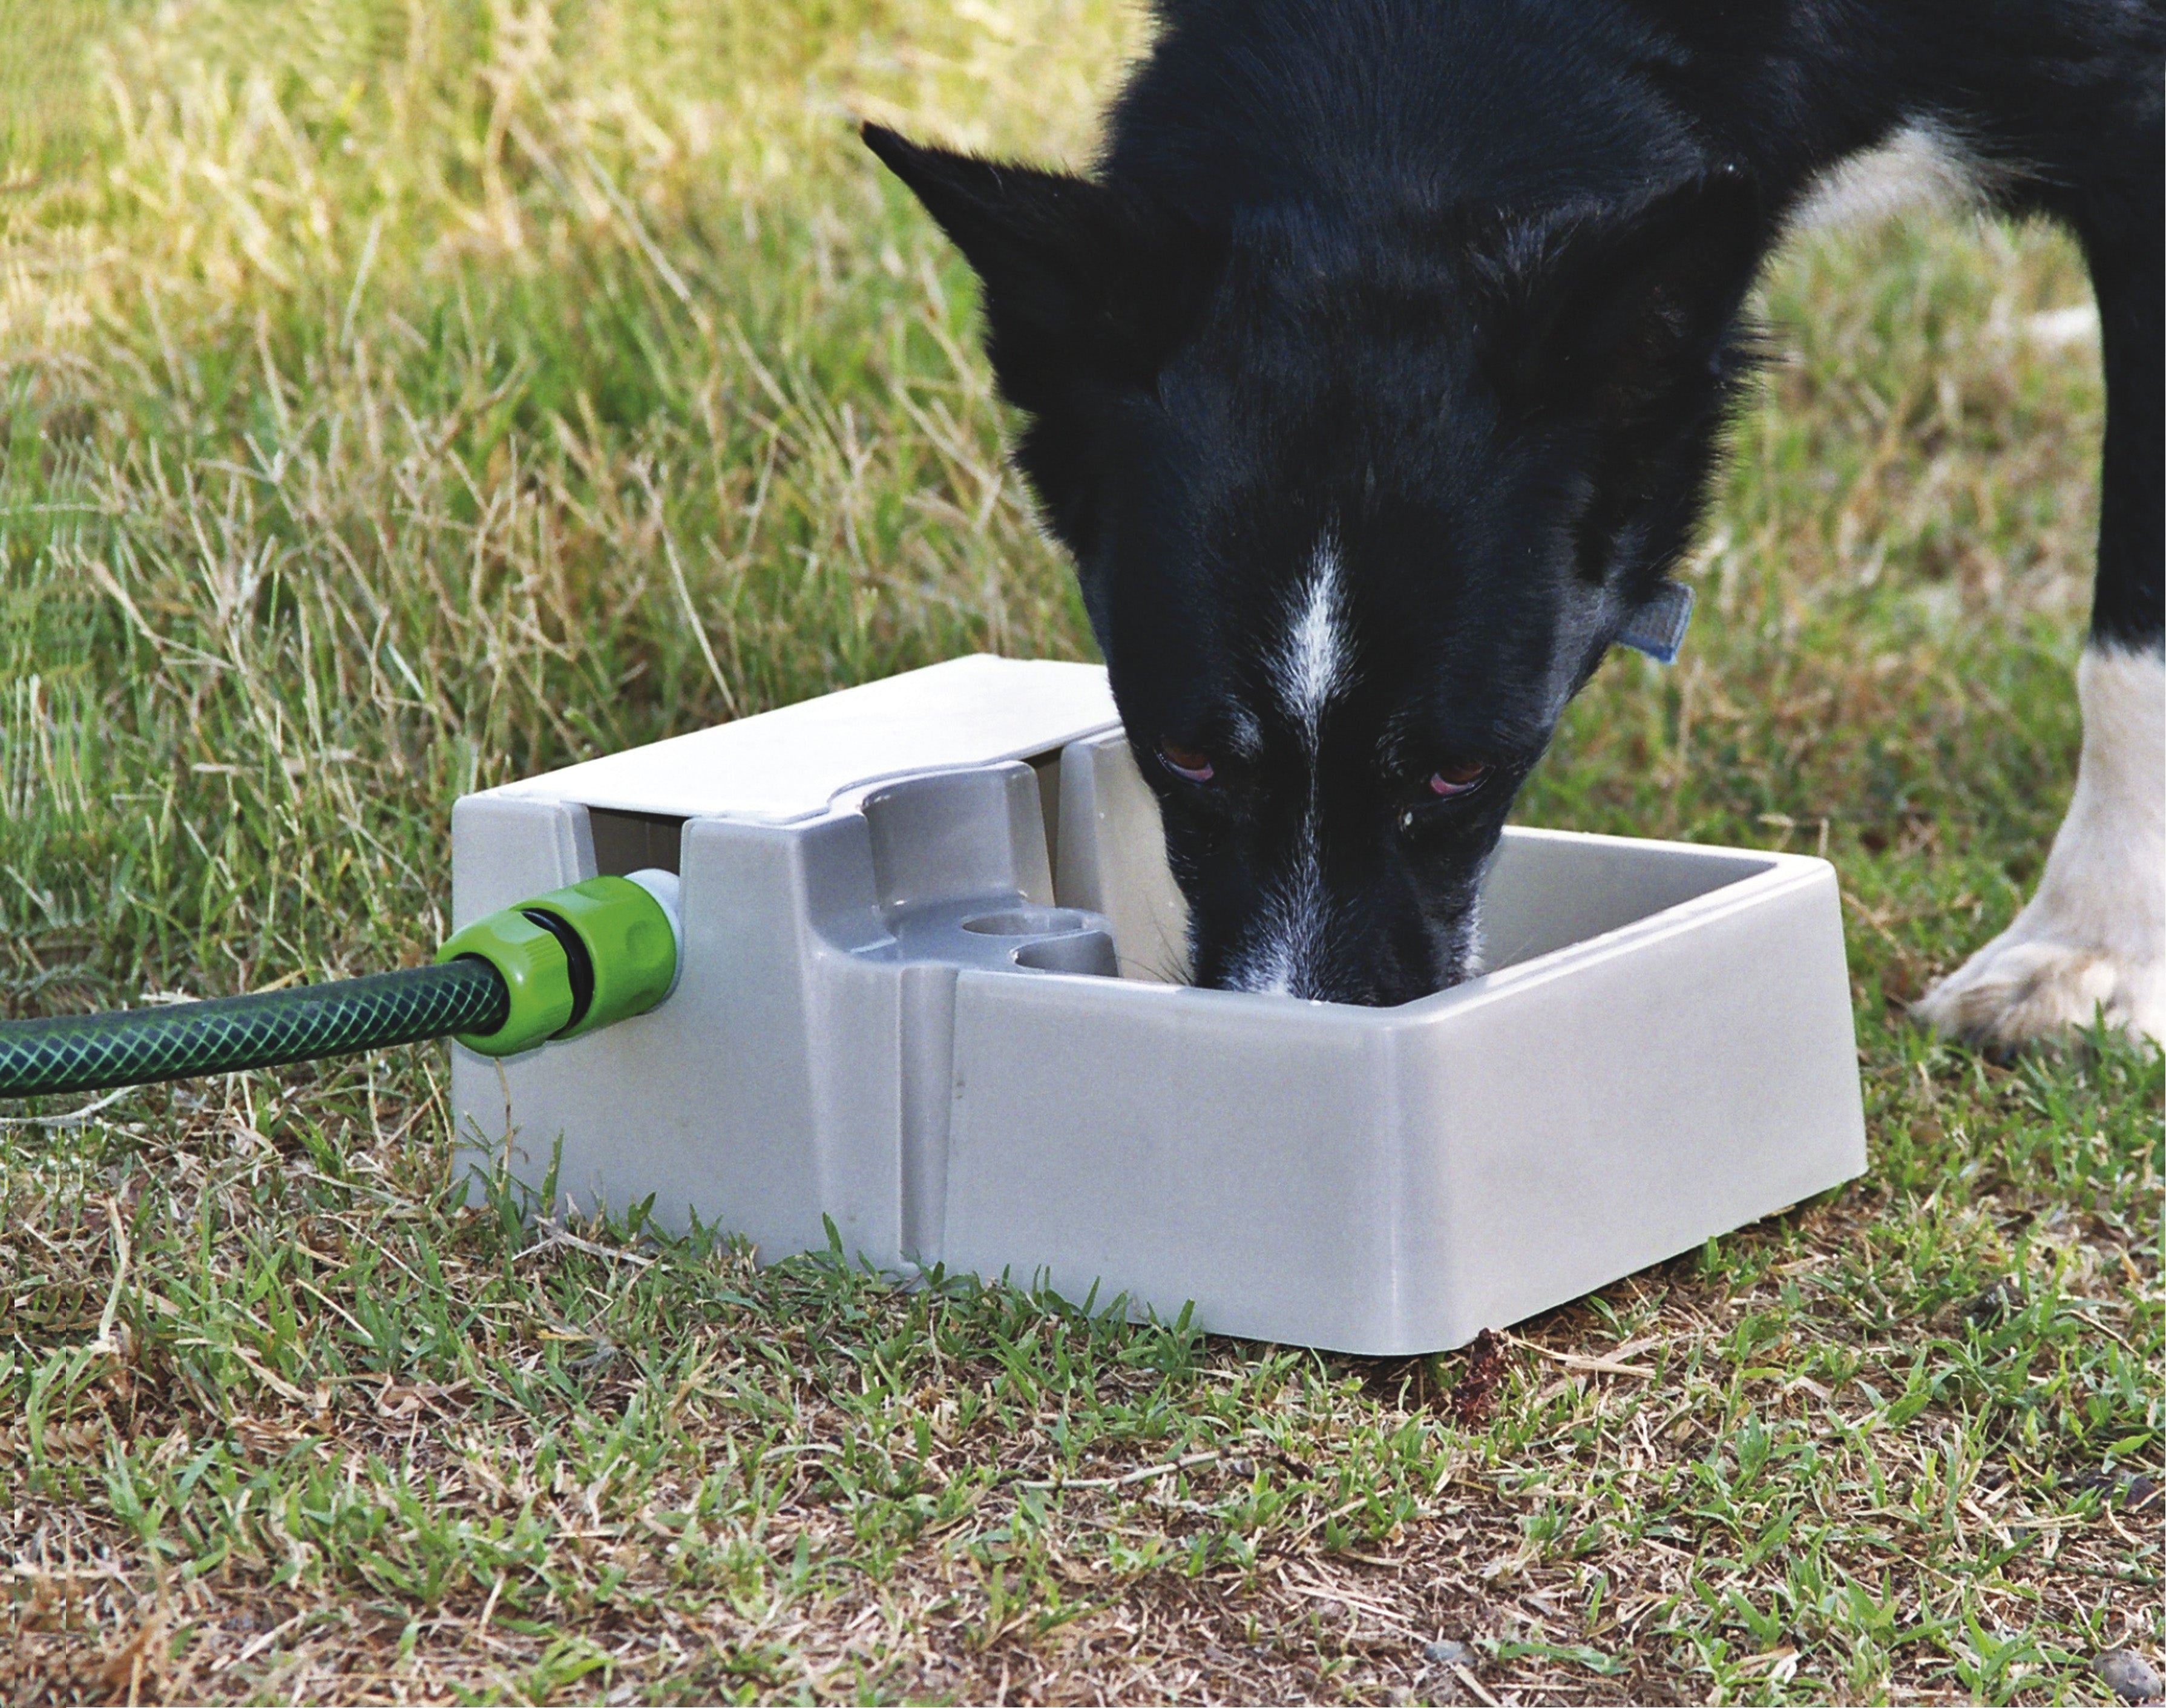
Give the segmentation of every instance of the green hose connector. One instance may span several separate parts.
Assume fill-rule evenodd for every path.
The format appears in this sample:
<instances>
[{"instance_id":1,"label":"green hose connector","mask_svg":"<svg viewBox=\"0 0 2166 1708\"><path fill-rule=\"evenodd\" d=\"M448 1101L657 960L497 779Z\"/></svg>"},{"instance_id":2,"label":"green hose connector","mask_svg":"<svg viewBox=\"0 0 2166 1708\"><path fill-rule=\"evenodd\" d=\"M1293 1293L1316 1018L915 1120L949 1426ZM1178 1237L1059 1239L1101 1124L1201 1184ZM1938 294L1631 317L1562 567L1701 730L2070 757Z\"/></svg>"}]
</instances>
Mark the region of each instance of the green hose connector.
<instances>
[{"instance_id":1,"label":"green hose connector","mask_svg":"<svg viewBox=\"0 0 2166 1708\"><path fill-rule=\"evenodd\" d=\"M603 875L474 920L447 940L436 957L439 965L471 956L494 966L510 992L510 1010L501 1027L457 1033L457 1041L481 1053L499 1057L519 1053L552 1039L579 1036L652 1007L666 996L676 978L676 931L663 906L649 890L631 878Z\"/></svg>"},{"instance_id":2,"label":"green hose connector","mask_svg":"<svg viewBox=\"0 0 2166 1708\"><path fill-rule=\"evenodd\" d=\"M568 1038L579 1036L656 1006L674 988L677 965L676 931L668 914L655 895L631 878L604 875L553 893L527 904L569 923L588 950L593 977L592 999L583 1014L575 1015L559 1036Z\"/></svg>"},{"instance_id":3,"label":"green hose connector","mask_svg":"<svg viewBox=\"0 0 2166 1708\"><path fill-rule=\"evenodd\" d=\"M0 1098L97 1090L318 1059L449 1036L487 1055L509 1056L553 1038L573 1038L656 1006L674 988L679 962L674 875L647 872L632 879L606 876L568 887L476 921L447 941L434 965L354 979L154 1009L0 1023Z\"/></svg>"},{"instance_id":4,"label":"green hose connector","mask_svg":"<svg viewBox=\"0 0 2166 1708\"><path fill-rule=\"evenodd\" d=\"M553 932L529 919L522 909L513 909L490 915L454 934L437 952L436 965L454 964L462 960L478 961L496 971L506 988L508 1001L502 1023L491 1029L462 1031L452 1035L468 1047L494 1057L515 1054L536 1046L561 1031L573 1019L574 1006L568 952Z\"/></svg>"}]
</instances>

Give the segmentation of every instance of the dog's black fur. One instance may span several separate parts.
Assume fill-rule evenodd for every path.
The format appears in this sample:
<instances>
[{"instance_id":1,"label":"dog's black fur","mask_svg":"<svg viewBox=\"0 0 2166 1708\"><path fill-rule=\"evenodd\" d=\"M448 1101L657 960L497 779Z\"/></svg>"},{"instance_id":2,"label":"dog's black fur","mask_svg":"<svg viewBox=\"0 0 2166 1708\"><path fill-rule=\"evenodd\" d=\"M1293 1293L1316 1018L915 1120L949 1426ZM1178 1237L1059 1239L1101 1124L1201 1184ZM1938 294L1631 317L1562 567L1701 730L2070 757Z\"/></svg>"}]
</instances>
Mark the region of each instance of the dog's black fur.
<instances>
[{"instance_id":1,"label":"dog's black fur","mask_svg":"<svg viewBox=\"0 0 2166 1708\"><path fill-rule=\"evenodd\" d=\"M2140 0L1164 0L1160 39L1117 103L1098 171L1088 180L947 153L868 126L867 143L917 193L982 276L989 351L1003 393L1028 417L1017 457L1075 563L1119 709L1162 807L1172 866L1189 901L1197 980L1368 1004L1403 1001L1464 977L1475 963L1474 890L1515 789L1543 750L1562 708L1687 547L1750 346L1741 308L1760 263L1820 173L1910 126L1955 145L1993 206L2063 221L2084 246L2100 301L2109 403L2095 636L2155 648L2162 626L2162 76L2166 20ZM1302 645L1333 692L1302 714Z\"/></svg>"}]
</instances>

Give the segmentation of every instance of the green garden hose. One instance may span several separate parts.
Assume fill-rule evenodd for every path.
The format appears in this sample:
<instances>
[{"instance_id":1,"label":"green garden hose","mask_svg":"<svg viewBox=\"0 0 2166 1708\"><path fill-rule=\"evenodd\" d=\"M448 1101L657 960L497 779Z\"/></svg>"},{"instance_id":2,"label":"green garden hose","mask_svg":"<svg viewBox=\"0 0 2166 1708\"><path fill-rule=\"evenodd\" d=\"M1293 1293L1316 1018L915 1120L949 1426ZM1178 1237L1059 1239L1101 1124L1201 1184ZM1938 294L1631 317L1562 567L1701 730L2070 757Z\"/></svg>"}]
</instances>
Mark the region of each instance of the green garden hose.
<instances>
[{"instance_id":1,"label":"green garden hose","mask_svg":"<svg viewBox=\"0 0 2166 1708\"><path fill-rule=\"evenodd\" d=\"M663 872L594 878L486 916L452 936L432 965L351 980L154 1009L0 1023L0 1098L101 1089L310 1060L450 1036L486 1055L511 1055L556 1038L571 1038L654 1007L674 987L679 955L675 877Z\"/></svg>"},{"instance_id":2,"label":"green garden hose","mask_svg":"<svg viewBox=\"0 0 2166 1708\"><path fill-rule=\"evenodd\" d=\"M493 1032L503 1025L510 1003L504 978L489 962L468 958L351 980L203 1002L115 1013L41 1019L0 1025L0 1097L99 1089L303 1061L441 1036L452 1031Z\"/></svg>"}]
</instances>

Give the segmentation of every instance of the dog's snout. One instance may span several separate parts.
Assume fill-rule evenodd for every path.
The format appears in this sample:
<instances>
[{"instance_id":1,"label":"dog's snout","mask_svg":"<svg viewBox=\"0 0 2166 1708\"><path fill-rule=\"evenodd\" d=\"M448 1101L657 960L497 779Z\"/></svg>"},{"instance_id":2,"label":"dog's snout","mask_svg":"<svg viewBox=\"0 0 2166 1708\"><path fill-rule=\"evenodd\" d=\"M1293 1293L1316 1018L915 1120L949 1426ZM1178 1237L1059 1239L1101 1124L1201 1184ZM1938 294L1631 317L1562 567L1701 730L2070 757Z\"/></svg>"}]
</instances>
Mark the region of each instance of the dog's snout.
<instances>
[{"instance_id":1,"label":"dog's snout","mask_svg":"<svg viewBox=\"0 0 2166 1708\"><path fill-rule=\"evenodd\" d=\"M1392 1006L1426 996L1470 977L1476 966L1475 924L1471 909L1438 922L1410 901L1392 908L1374 894L1313 898L1321 904L1304 910L1267 904L1243 918L1219 921L1202 909L1191 913L1192 958L1197 982L1210 987L1366 1006Z\"/></svg>"}]
</instances>

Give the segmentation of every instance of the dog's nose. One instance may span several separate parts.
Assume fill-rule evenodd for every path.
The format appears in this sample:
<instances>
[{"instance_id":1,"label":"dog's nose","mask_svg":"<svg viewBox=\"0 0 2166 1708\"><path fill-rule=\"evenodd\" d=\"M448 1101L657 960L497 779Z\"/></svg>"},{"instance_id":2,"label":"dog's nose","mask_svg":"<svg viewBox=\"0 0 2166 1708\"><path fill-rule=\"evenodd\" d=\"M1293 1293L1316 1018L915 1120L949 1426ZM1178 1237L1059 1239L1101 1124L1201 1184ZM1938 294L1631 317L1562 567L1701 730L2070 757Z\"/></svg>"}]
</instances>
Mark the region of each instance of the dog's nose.
<instances>
[{"instance_id":1,"label":"dog's nose","mask_svg":"<svg viewBox=\"0 0 2166 1708\"><path fill-rule=\"evenodd\" d=\"M1388 931L1380 930L1363 941L1346 941L1318 967L1320 994L1325 999L1366 1006L1395 1006L1428 996L1465 981L1478 970L1471 918L1458 918L1441 930L1428 920L1416 919Z\"/></svg>"},{"instance_id":2,"label":"dog's nose","mask_svg":"<svg viewBox=\"0 0 2166 1708\"><path fill-rule=\"evenodd\" d=\"M1467 974L1465 953L1439 955L1424 929L1394 936L1386 933L1341 934L1301 943L1297 953L1287 953L1283 945L1246 946L1239 941L1214 943L1200 932L1195 957L1197 982L1207 987L1362 1006L1393 1006L1419 999L1461 981Z\"/></svg>"}]
</instances>

